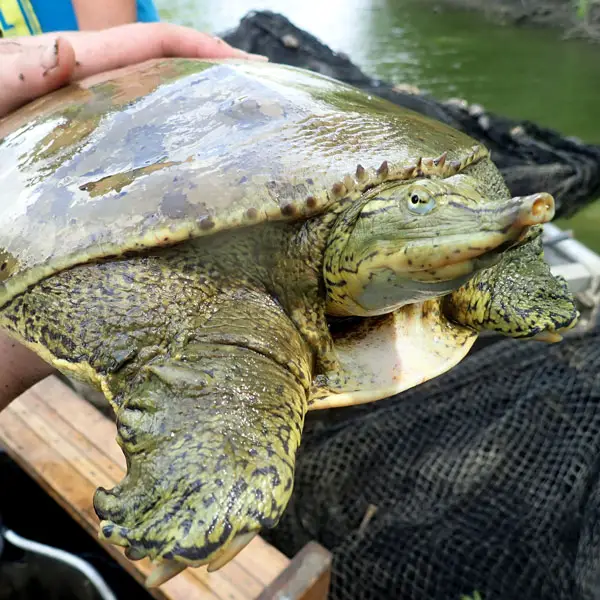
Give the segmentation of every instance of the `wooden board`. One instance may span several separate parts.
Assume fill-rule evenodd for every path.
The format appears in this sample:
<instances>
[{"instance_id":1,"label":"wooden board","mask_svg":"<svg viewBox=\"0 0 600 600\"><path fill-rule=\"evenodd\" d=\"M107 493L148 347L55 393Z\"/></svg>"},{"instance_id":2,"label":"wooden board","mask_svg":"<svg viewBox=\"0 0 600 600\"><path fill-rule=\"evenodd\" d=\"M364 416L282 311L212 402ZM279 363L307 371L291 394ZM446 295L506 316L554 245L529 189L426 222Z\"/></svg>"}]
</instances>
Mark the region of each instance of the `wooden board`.
<instances>
[{"instance_id":1,"label":"wooden board","mask_svg":"<svg viewBox=\"0 0 600 600\"><path fill-rule=\"evenodd\" d=\"M99 520L92 507L93 492L98 486L113 487L125 474L125 459L115 440L116 430L112 422L53 375L33 387L0 413L0 443L14 460L26 471L96 539ZM257 536L251 544L226 566L217 572L208 574L205 568L187 570L151 593L159 600L173 599L190 600L244 600L255 599L286 570L291 560ZM130 562L117 547L99 542L119 563L139 581L143 582L151 567L148 560Z\"/></svg>"},{"instance_id":2,"label":"wooden board","mask_svg":"<svg viewBox=\"0 0 600 600\"><path fill-rule=\"evenodd\" d=\"M316 542L309 542L293 559L290 564L261 594L257 600L326 600L330 586L331 572L331 554Z\"/></svg>"}]
</instances>

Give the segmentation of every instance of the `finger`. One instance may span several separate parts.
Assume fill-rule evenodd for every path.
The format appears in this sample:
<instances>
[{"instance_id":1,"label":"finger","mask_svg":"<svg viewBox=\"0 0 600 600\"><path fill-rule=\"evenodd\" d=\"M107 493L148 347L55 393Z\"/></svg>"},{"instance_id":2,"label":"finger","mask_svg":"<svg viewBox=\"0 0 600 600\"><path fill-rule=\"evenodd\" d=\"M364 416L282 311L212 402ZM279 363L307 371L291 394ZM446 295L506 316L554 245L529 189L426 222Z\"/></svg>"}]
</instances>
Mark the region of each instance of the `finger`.
<instances>
[{"instance_id":1,"label":"finger","mask_svg":"<svg viewBox=\"0 0 600 600\"><path fill-rule=\"evenodd\" d=\"M3 65L0 71L0 117L15 109L29 101L56 89L68 83L75 69L75 56L74 49L68 41L61 37L40 46L23 45L13 43L2 46L2 61Z\"/></svg>"},{"instance_id":2,"label":"finger","mask_svg":"<svg viewBox=\"0 0 600 600\"><path fill-rule=\"evenodd\" d=\"M160 51L162 56L177 56L195 58L239 58L252 60L267 61L267 57L261 55L251 54L233 47L220 38L185 27L175 25L163 24L165 26L158 38L161 46Z\"/></svg>"},{"instance_id":3,"label":"finger","mask_svg":"<svg viewBox=\"0 0 600 600\"><path fill-rule=\"evenodd\" d=\"M247 53L231 46L219 38L182 26L166 23L135 23L93 32L62 32L58 35L70 41L77 56L77 66L75 74L77 79L105 71L155 58L172 57L197 58L235 58L267 61L266 57ZM20 42L26 45L33 43L24 37ZM44 39L45 35L37 37Z\"/></svg>"}]
</instances>

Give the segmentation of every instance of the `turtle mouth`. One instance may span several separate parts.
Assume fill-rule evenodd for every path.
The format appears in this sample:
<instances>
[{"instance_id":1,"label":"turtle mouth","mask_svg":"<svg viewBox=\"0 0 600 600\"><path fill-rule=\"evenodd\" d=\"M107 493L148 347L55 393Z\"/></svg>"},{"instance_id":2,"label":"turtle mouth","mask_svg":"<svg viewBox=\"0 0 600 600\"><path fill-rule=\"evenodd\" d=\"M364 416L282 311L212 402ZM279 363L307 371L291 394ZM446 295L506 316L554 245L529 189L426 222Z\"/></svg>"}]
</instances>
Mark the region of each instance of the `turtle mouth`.
<instances>
[{"instance_id":1,"label":"turtle mouth","mask_svg":"<svg viewBox=\"0 0 600 600\"><path fill-rule=\"evenodd\" d=\"M500 232L494 233L488 232L467 236L456 234L437 240L435 257L428 256L428 260L419 260L421 254L426 250L425 246L415 245L406 249L404 269L411 280L427 282L440 282L454 280L467 276L483 269L490 268L499 262L506 251L521 245L537 236L540 232L532 232L529 226L522 229L515 238L509 239Z\"/></svg>"},{"instance_id":2,"label":"turtle mouth","mask_svg":"<svg viewBox=\"0 0 600 600\"><path fill-rule=\"evenodd\" d=\"M506 240L494 248L490 251L483 254L474 260L477 266L477 270L488 268L498 263L504 253L508 250L516 248L533 239L541 234L541 230L536 232L535 234L532 234L532 227L526 227L515 240Z\"/></svg>"},{"instance_id":3,"label":"turtle mouth","mask_svg":"<svg viewBox=\"0 0 600 600\"><path fill-rule=\"evenodd\" d=\"M523 228L517 237L513 239L506 239L498 245L474 259L473 258L477 270L488 268L497 264L507 250L516 248L535 239L541 235L542 231L541 227L537 225L531 225Z\"/></svg>"},{"instance_id":4,"label":"turtle mouth","mask_svg":"<svg viewBox=\"0 0 600 600\"><path fill-rule=\"evenodd\" d=\"M492 267L500 261L503 250L499 248L485 253L476 257L459 261L436 268L420 270L411 272L410 277L412 280L422 282L429 282L466 281L467 278L479 271L485 269Z\"/></svg>"}]
</instances>

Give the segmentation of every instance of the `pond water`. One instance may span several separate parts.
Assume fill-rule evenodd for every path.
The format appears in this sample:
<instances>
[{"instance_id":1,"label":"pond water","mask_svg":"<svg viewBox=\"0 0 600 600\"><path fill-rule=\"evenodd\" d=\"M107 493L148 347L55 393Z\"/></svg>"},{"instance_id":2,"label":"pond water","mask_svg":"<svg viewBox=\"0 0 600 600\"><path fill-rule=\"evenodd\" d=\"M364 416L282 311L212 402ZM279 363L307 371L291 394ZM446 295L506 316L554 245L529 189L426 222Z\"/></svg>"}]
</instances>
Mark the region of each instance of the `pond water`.
<instances>
[{"instance_id":1,"label":"pond water","mask_svg":"<svg viewBox=\"0 0 600 600\"><path fill-rule=\"evenodd\" d=\"M284 14L297 26L308 31L335 50L344 52L366 72L394 83L414 84L441 99L455 96L481 104L489 110L518 119L528 119L590 142L600 144L600 46L577 40L561 41L560 33L552 30L499 25L474 12L436 8L436 4L421 0L306 0L302 2L245 0L156 0L162 19L192 26L205 31L220 32L234 27L248 11L267 9ZM562 225L573 229L581 241L600 252L600 203L596 203Z\"/></svg>"}]
</instances>

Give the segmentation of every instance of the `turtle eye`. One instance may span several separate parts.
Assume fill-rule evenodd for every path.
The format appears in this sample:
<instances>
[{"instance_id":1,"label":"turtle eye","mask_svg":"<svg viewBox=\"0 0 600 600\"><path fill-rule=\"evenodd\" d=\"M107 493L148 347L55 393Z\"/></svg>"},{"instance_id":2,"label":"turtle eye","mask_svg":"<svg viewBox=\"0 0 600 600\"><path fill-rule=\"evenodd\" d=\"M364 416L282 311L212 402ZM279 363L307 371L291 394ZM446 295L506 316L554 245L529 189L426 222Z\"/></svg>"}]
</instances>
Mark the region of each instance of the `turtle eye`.
<instances>
[{"instance_id":1,"label":"turtle eye","mask_svg":"<svg viewBox=\"0 0 600 600\"><path fill-rule=\"evenodd\" d=\"M435 199L425 190L421 190L419 191L413 191L408 198L408 207L411 212L420 215L428 214L436 205Z\"/></svg>"}]
</instances>

